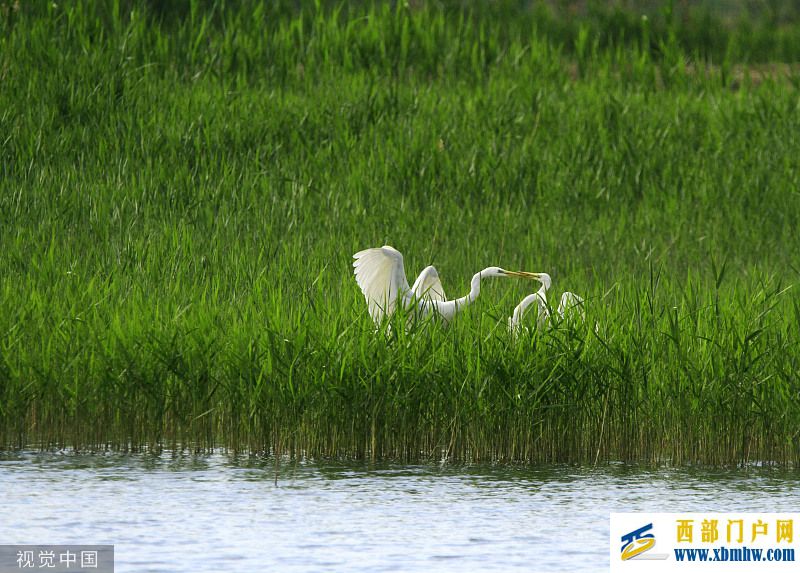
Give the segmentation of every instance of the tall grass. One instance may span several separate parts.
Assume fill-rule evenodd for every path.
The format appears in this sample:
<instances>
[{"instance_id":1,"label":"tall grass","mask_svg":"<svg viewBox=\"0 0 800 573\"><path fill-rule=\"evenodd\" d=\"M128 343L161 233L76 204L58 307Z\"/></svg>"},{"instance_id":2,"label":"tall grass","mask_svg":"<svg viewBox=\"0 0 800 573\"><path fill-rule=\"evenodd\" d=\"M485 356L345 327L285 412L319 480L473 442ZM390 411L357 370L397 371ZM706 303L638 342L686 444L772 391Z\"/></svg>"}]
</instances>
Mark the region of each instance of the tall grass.
<instances>
[{"instance_id":1,"label":"tall grass","mask_svg":"<svg viewBox=\"0 0 800 573\"><path fill-rule=\"evenodd\" d=\"M725 464L759 460L789 464L800 459L800 312L797 229L800 222L800 99L792 66L774 68L786 76L755 79L742 67L747 35L725 27L727 57L716 65L713 43L689 42L678 22L663 28L637 17L636 37L605 38L592 15L569 24L542 8L373 5L304 9L254 4L97 2L0 5L0 445L80 448L211 448L367 458L596 462L609 460ZM489 264L552 274L556 293L569 289L587 298L587 323L535 332L514 343L505 331L505 318L533 285L500 280L487 285L478 302L448 330L436 324L377 336L350 270L352 252L386 242L403 251L409 275L434 262L450 295L466 292L472 273ZM764 46L757 59L794 61L800 27L786 27L783 48Z\"/></svg>"}]
</instances>

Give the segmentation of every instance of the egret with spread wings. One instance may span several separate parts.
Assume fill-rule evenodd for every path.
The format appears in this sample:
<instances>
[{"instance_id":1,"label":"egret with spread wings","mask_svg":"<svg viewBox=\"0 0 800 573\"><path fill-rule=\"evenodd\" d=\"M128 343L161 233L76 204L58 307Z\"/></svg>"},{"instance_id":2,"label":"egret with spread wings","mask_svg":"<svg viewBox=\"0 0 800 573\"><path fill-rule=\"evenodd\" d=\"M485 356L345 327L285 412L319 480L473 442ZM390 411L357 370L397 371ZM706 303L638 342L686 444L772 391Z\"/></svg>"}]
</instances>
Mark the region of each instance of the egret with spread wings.
<instances>
[{"instance_id":1,"label":"egret with spread wings","mask_svg":"<svg viewBox=\"0 0 800 573\"><path fill-rule=\"evenodd\" d=\"M426 267L417 278L413 287L409 287L404 268L402 253L390 246L363 250L353 255L355 278L366 299L371 317L379 325L383 319L392 315L399 307L408 310L418 309L424 316L433 313L448 323L460 311L479 297L482 279L496 277L513 277L539 279L532 273L508 271L498 267L488 267L475 274L472 278L470 292L465 296L451 300L447 299L437 271L433 266Z\"/></svg>"}]
</instances>

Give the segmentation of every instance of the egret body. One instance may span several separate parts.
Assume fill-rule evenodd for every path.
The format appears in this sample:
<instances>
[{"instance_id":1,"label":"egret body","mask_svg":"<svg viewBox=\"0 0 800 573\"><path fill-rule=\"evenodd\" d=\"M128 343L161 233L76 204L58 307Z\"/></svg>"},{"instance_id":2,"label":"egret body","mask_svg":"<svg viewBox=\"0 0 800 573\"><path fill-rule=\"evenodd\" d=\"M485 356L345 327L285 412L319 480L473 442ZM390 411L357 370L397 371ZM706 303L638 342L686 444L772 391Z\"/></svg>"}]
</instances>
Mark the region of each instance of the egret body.
<instances>
[{"instance_id":1,"label":"egret body","mask_svg":"<svg viewBox=\"0 0 800 573\"><path fill-rule=\"evenodd\" d=\"M488 267L473 275L469 293L457 299L447 300L438 273L433 265L426 267L415 281L413 287L409 287L404 268L402 254L391 246L361 250L354 255L354 272L356 280L366 299L371 317L376 324L380 324L384 318L392 315L399 307L409 310L417 309L422 315L434 314L449 323L461 310L476 300L480 293L481 281L486 278L505 277L534 278L531 273L508 271L498 267Z\"/></svg>"},{"instance_id":2,"label":"egret body","mask_svg":"<svg viewBox=\"0 0 800 573\"><path fill-rule=\"evenodd\" d=\"M516 335L523 329L528 330L521 322L529 306L536 303L538 308L537 319L537 326L540 330L549 323L551 318L550 311L547 301L547 292L552 284L551 277L545 273L538 273L539 278L542 285L536 293L526 296L514 310L512 315L508 320L509 331ZM558 315L561 320L577 315L585 320L584 299L574 293L567 291L562 294L557 311Z\"/></svg>"}]
</instances>

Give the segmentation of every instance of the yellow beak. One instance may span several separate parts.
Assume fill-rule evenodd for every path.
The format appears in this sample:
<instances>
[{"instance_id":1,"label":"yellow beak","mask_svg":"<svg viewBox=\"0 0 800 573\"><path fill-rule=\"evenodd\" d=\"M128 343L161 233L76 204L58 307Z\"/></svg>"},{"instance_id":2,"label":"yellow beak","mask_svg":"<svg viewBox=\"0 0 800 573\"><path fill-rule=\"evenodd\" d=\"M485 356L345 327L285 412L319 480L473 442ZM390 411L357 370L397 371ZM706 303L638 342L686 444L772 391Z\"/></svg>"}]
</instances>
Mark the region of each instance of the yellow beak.
<instances>
[{"instance_id":1,"label":"yellow beak","mask_svg":"<svg viewBox=\"0 0 800 573\"><path fill-rule=\"evenodd\" d=\"M541 273L534 273L521 271L517 272L511 271L505 271L508 276L530 279L535 280L541 280Z\"/></svg>"}]
</instances>

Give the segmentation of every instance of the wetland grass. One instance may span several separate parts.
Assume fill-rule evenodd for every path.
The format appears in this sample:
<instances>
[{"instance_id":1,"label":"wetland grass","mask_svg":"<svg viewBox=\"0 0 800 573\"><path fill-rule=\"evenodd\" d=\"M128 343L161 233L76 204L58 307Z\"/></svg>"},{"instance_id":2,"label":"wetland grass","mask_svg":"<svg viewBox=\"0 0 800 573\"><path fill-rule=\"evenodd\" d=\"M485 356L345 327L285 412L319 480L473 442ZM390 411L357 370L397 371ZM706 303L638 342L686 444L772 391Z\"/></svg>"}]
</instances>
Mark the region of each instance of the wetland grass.
<instances>
[{"instance_id":1,"label":"wetland grass","mask_svg":"<svg viewBox=\"0 0 800 573\"><path fill-rule=\"evenodd\" d=\"M800 240L800 99L791 65L778 77L736 79L730 71L751 61L794 63L800 56L800 26L781 27L777 43L748 44L757 35L720 27L707 43L684 28L632 18L633 31L619 36L612 23L592 17L569 24L547 11L500 4L466 12L450 7L358 6L295 11L261 4L88 2L0 5L0 445L88 449L213 448L321 457L458 460L739 464L757 461L796 465L800 456ZM506 318L532 285L487 283L478 302L448 330L435 325L377 336L352 274L351 253L387 243L403 251L409 274L436 263L448 295L465 294L472 274L489 264L552 274L554 296L572 290L587 299L587 325L532 332L514 342L505 330Z\"/></svg>"}]
</instances>

